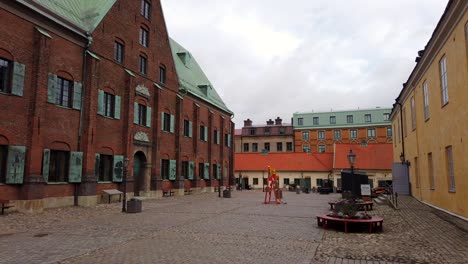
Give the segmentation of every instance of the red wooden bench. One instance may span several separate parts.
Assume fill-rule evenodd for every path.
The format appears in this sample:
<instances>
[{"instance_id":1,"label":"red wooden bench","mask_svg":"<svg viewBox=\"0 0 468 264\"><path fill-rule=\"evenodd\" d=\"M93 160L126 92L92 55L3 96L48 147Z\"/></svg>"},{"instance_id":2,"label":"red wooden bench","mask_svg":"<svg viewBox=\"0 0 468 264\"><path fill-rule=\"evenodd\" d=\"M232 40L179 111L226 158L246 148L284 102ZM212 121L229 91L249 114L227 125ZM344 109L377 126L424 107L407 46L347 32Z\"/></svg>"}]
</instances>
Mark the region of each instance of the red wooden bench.
<instances>
[{"instance_id":1,"label":"red wooden bench","mask_svg":"<svg viewBox=\"0 0 468 264\"><path fill-rule=\"evenodd\" d=\"M15 206L8 204L11 202L8 200L0 199L1 208L1 212L2 216L4 214L4 210L10 208Z\"/></svg>"},{"instance_id":2,"label":"red wooden bench","mask_svg":"<svg viewBox=\"0 0 468 264\"><path fill-rule=\"evenodd\" d=\"M374 216L373 215L371 219L356 219L342 218L332 217L325 214L317 216L317 225L326 229L332 224L335 223L343 223L345 233L347 233L348 229L348 225L349 223L356 224L366 224L368 227L369 233L372 233L374 231L383 231L383 219L382 217Z\"/></svg>"},{"instance_id":3,"label":"red wooden bench","mask_svg":"<svg viewBox=\"0 0 468 264\"><path fill-rule=\"evenodd\" d=\"M172 188L164 186L162 187L163 197L166 197L174 195L174 191L172 191Z\"/></svg>"}]
</instances>

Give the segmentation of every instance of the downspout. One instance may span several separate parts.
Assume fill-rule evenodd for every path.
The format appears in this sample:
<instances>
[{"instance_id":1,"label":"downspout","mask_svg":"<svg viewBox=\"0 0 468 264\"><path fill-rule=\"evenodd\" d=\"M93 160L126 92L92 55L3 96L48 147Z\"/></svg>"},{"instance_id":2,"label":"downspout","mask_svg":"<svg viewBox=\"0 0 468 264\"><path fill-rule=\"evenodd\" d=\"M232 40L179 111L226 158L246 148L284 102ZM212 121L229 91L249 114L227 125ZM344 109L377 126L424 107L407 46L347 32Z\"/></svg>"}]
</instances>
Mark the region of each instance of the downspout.
<instances>
[{"instance_id":1,"label":"downspout","mask_svg":"<svg viewBox=\"0 0 468 264\"><path fill-rule=\"evenodd\" d=\"M85 98L85 85L87 77L87 66L86 68L87 60L87 53L91 45L93 40L89 32L86 32L87 39L87 43L84 50L83 55L82 77L82 82L81 101L81 105L79 123L78 144L78 151L82 150L81 144L82 140L83 119L83 115L84 109L83 105ZM78 206L79 185L78 183L74 183L74 206Z\"/></svg>"},{"instance_id":2,"label":"downspout","mask_svg":"<svg viewBox=\"0 0 468 264\"><path fill-rule=\"evenodd\" d=\"M399 105L400 111L400 130L402 142L402 155L404 159L405 160L406 160L405 151L404 137L403 130L403 111L401 103L397 102L395 104ZM402 162L404 162L403 160Z\"/></svg>"}]
</instances>

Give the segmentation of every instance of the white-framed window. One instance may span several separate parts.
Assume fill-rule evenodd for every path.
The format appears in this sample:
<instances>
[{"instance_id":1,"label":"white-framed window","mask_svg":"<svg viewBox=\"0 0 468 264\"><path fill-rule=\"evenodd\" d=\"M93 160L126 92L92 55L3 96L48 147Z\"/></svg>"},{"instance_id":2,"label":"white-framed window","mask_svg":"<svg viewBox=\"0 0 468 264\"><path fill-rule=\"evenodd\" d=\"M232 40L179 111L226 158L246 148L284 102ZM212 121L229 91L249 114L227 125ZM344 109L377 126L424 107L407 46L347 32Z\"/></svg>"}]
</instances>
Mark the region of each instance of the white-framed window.
<instances>
[{"instance_id":1,"label":"white-framed window","mask_svg":"<svg viewBox=\"0 0 468 264\"><path fill-rule=\"evenodd\" d=\"M141 27L140 30L140 37L139 42L142 46L147 47L149 46L149 31L145 28Z\"/></svg>"},{"instance_id":2,"label":"white-framed window","mask_svg":"<svg viewBox=\"0 0 468 264\"><path fill-rule=\"evenodd\" d=\"M310 153L311 152L310 147L310 145L308 143L304 143L306 144L303 144L303 152Z\"/></svg>"},{"instance_id":3,"label":"white-framed window","mask_svg":"<svg viewBox=\"0 0 468 264\"><path fill-rule=\"evenodd\" d=\"M326 146L324 145L319 145L318 148L318 152L321 153L325 153L326 149Z\"/></svg>"},{"instance_id":4,"label":"white-framed window","mask_svg":"<svg viewBox=\"0 0 468 264\"><path fill-rule=\"evenodd\" d=\"M350 131L350 138L355 139L357 138L357 130L353 130L355 129L351 130Z\"/></svg>"},{"instance_id":5,"label":"white-framed window","mask_svg":"<svg viewBox=\"0 0 468 264\"><path fill-rule=\"evenodd\" d=\"M302 136L303 140L309 140L309 132L308 131L304 131L303 133L302 131Z\"/></svg>"},{"instance_id":6,"label":"white-framed window","mask_svg":"<svg viewBox=\"0 0 468 264\"><path fill-rule=\"evenodd\" d=\"M339 140L341 139L341 130L334 130L334 139Z\"/></svg>"},{"instance_id":7,"label":"white-framed window","mask_svg":"<svg viewBox=\"0 0 468 264\"><path fill-rule=\"evenodd\" d=\"M391 138L393 135L392 131L392 127L387 127L387 134L386 132L387 136L387 137Z\"/></svg>"},{"instance_id":8,"label":"white-framed window","mask_svg":"<svg viewBox=\"0 0 468 264\"><path fill-rule=\"evenodd\" d=\"M319 125L319 117L313 117L313 125Z\"/></svg>"},{"instance_id":9,"label":"white-framed window","mask_svg":"<svg viewBox=\"0 0 468 264\"><path fill-rule=\"evenodd\" d=\"M427 81L425 81L423 85L423 89L424 105L424 114L425 120L429 119L430 115L429 110L429 94Z\"/></svg>"},{"instance_id":10,"label":"white-framed window","mask_svg":"<svg viewBox=\"0 0 468 264\"><path fill-rule=\"evenodd\" d=\"M347 115L347 123L353 123L353 115Z\"/></svg>"},{"instance_id":11,"label":"white-framed window","mask_svg":"<svg viewBox=\"0 0 468 264\"><path fill-rule=\"evenodd\" d=\"M330 124L336 124L336 116L330 116Z\"/></svg>"},{"instance_id":12,"label":"white-framed window","mask_svg":"<svg viewBox=\"0 0 468 264\"><path fill-rule=\"evenodd\" d=\"M301 126L303 125L303 120L304 122L303 118L298 118L298 125Z\"/></svg>"},{"instance_id":13,"label":"white-framed window","mask_svg":"<svg viewBox=\"0 0 468 264\"><path fill-rule=\"evenodd\" d=\"M441 85L442 105L443 105L447 104L449 100L448 89L447 67L446 64L446 57L444 56L440 61L440 73Z\"/></svg>"},{"instance_id":14,"label":"white-framed window","mask_svg":"<svg viewBox=\"0 0 468 264\"><path fill-rule=\"evenodd\" d=\"M202 141L208 141L208 128L206 126L202 125L200 125L199 135L199 139Z\"/></svg>"},{"instance_id":15,"label":"white-framed window","mask_svg":"<svg viewBox=\"0 0 468 264\"><path fill-rule=\"evenodd\" d=\"M318 139L325 139L325 131L318 131Z\"/></svg>"},{"instance_id":16,"label":"white-framed window","mask_svg":"<svg viewBox=\"0 0 468 264\"><path fill-rule=\"evenodd\" d=\"M364 118L365 116L365 122L368 123L372 122L371 115L372 114L365 114Z\"/></svg>"},{"instance_id":17,"label":"white-framed window","mask_svg":"<svg viewBox=\"0 0 468 264\"><path fill-rule=\"evenodd\" d=\"M412 130L415 130L416 128L416 122L415 105L414 97L415 96L411 97L411 116L412 126Z\"/></svg>"},{"instance_id":18,"label":"white-framed window","mask_svg":"<svg viewBox=\"0 0 468 264\"><path fill-rule=\"evenodd\" d=\"M141 55L139 57L139 70L141 74L146 75L147 73L147 58L145 56Z\"/></svg>"},{"instance_id":19,"label":"white-framed window","mask_svg":"<svg viewBox=\"0 0 468 264\"><path fill-rule=\"evenodd\" d=\"M386 113L382 114L384 115L384 121L388 121L390 118L390 113Z\"/></svg>"},{"instance_id":20,"label":"white-framed window","mask_svg":"<svg viewBox=\"0 0 468 264\"><path fill-rule=\"evenodd\" d=\"M142 0L141 5L141 15L147 19L149 20L150 19L151 9L151 4L149 0Z\"/></svg>"},{"instance_id":21,"label":"white-framed window","mask_svg":"<svg viewBox=\"0 0 468 264\"><path fill-rule=\"evenodd\" d=\"M376 130L375 128L371 128L367 130L367 134L368 138L375 138L376 136Z\"/></svg>"},{"instance_id":22,"label":"white-framed window","mask_svg":"<svg viewBox=\"0 0 468 264\"><path fill-rule=\"evenodd\" d=\"M454 170L453 157L452 146L447 146L446 149L446 156L447 172L448 180L449 192L455 192L456 188L455 187L455 179Z\"/></svg>"},{"instance_id":23,"label":"white-framed window","mask_svg":"<svg viewBox=\"0 0 468 264\"><path fill-rule=\"evenodd\" d=\"M123 43L116 41L115 40L114 47L114 60L121 64L123 63L124 59L124 53L125 47Z\"/></svg>"}]
</instances>

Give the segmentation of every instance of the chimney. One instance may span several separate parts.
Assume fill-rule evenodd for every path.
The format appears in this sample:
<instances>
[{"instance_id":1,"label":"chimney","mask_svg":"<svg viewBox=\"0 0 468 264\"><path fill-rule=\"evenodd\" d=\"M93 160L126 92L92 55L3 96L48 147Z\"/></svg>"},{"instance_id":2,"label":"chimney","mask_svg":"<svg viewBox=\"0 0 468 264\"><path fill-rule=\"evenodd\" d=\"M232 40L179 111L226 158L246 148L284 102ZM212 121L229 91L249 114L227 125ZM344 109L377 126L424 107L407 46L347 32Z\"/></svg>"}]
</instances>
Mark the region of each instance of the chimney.
<instances>
[{"instance_id":1,"label":"chimney","mask_svg":"<svg viewBox=\"0 0 468 264\"><path fill-rule=\"evenodd\" d=\"M245 120L244 121L244 127L247 127L252 126L252 121L249 119Z\"/></svg>"},{"instance_id":2,"label":"chimney","mask_svg":"<svg viewBox=\"0 0 468 264\"><path fill-rule=\"evenodd\" d=\"M267 122L266 121L267 125L274 125L274 121L271 119L270 118Z\"/></svg>"},{"instance_id":3,"label":"chimney","mask_svg":"<svg viewBox=\"0 0 468 264\"><path fill-rule=\"evenodd\" d=\"M279 118L281 117L277 117L275 120L275 125L282 125L282 119Z\"/></svg>"}]
</instances>

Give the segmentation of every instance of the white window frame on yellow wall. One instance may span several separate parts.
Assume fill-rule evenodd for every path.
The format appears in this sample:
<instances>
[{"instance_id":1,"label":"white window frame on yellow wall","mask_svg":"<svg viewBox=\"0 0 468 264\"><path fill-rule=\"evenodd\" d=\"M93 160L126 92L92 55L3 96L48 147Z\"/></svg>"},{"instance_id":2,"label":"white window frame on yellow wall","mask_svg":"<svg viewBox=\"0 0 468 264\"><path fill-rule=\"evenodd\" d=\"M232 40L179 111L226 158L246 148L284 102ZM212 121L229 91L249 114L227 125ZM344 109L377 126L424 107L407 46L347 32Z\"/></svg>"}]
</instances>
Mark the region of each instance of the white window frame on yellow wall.
<instances>
[{"instance_id":1,"label":"white window frame on yellow wall","mask_svg":"<svg viewBox=\"0 0 468 264\"><path fill-rule=\"evenodd\" d=\"M424 106L424 112L425 120L428 120L430 116L429 107L429 94L427 81L428 80L424 81L423 88Z\"/></svg>"},{"instance_id":2,"label":"white window frame on yellow wall","mask_svg":"<svg viewBox=\"0 0 468 264\"><path fill-rule=\"evenodd\" d=\"M446 62L446 58L444 55L440 61L440 70L441 90L441 94L442 106L446 105L449 101L448 86L447 67Z\"/></svg>"},{"instance_id":3,"label":"white window frame on yellow wall","mask_svg":"<svg viewBox=\"0 0 468 264\"><path fill-rule=\"evenodd\" d=\"M415 101L414 97L415 96L411 97L410 101L411 105L411 116L412 126L412 130L415 130L416 128L416 122L415 105Z\"/></svg>"}]
</instances>

